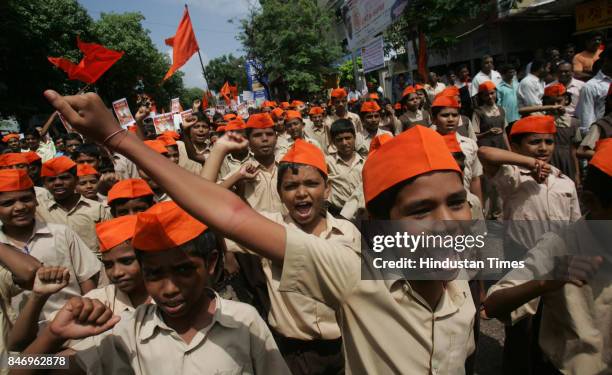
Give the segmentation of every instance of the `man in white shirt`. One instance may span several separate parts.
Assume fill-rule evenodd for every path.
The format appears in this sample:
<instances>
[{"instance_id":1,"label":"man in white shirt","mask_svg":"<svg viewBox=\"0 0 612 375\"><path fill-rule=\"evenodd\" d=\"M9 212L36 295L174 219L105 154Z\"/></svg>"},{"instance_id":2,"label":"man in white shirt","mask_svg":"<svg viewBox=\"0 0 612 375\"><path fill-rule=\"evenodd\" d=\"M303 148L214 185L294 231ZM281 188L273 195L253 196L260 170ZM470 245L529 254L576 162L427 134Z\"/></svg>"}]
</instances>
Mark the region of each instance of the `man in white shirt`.
<instances>
[{"instance_id":1,"label":"man in white shirt","mask_svg":"<svg viewBox=\"0 0 612 375\"><path fill-rule=\"evenodd\" d=\"M565 112L571 116L574 117L580 93L582 89L585 84L583 81L573 78L572 66L571 62L563 62L558 65L556 72L557 80L551 82L548 86L558 83L560 83L564 85L571 98L571 102L565 107Z\"/></svg>"},{"instance_id":2,"label":"man in white shirt","mask_svg":"<svg viewBox=\"0 0 612 375\"><path fill-rule=\"evenodd\" d=\"M429 75L429 83L425 85L425 89L429 97L430 101L432 101L432 103L436 95L443 91L446 87L445 83L439 82L438 74L434 72L430 72Z\"/></svg>"},{"instance_id":3,"label":"man in white shirt","mask_svg":"<svg viewBox=\"0 0 612 375\"><path fill-rule=\"evenodd\" d=\"M502 79L501 74L494 69L493 57L489 55L485 55L482 59L481 69L472 80L470 88L470 95L473 97L478 94L478 88L480 84L487 81L491 81L497 86L501 83Z\"/></svg>"},{"instance_id":4,"label":"man in white shirt","mask_svg":"<svg viewBox=\"0 0 612 375\"><path fill-rule=\"evenodd\" d=\"M543 79L548 72L548 64L546 61L537 59L532 62L531 72L521 80L518 89L518 100L519 108L525 107L538 106L542 106L542 98L544 94L544 83Z\"/></svg>"},{"instance_id":5,"label":"man in white shirt","mask_svg":"<svg viewBox=\"0 0 612 375\"><path fill-rule=\"evenodd\" d=\"M576 115L581 121L580 128L583 135L587 132L590 126L597 120L604 116L605 108L605 102L610 85L612 82L612 58L610 49L606 49L601 53L600 58L602 62L601 70L591 79L586 83L581 91L576 110Z\"/></svg>"}]
</instances>

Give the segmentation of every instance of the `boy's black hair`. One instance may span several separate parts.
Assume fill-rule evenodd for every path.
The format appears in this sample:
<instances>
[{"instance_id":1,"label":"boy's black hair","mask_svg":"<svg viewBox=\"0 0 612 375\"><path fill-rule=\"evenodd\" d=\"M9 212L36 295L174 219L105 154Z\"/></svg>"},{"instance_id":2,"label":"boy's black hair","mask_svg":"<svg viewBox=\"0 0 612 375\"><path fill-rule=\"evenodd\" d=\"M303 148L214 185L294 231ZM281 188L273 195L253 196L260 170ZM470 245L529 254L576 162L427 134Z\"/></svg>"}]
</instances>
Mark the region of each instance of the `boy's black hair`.
<instances>
[{"instance_id":1,"label":"boy's black hair","mask_svg":"<svg viewBox=\"0 0 612 375\"><path fill-rule=\"evenodd\" d=\"M72 156L72 159L75 160L81 154L89 155L90 156L94 157L99 160L101 156L101 151L99 147L95 144L93 143L85 143L78 146Z\"/></svg>"},{"instance_id":2,"label":"boy's black hair","mask_svg":"<svg viewBox=\"0 0 612 375\"><path fill-rule=\"evenodd\" d=\"M35 126L31 126L24 131L24 137L28 135L31 135L37 138L41 138L40 132L37 130Z\"/></svg>"},{"instance_id":3,"label":"boy's black hair","mask_svg":"<svg viewBox=\"0 0 612 375\"><path fill-rule=\"evenodd\" d=\"M283 162L278 165L277 178L277 191L280 192L281 190L281 185L284 174L289 170L294 174L298 174L298 169L301 167L307 166L306 164L296 163ZM314 168L319 172L323 179L326 184L327 182L327 176L321 171L317 168Z\"/></svg>"},{"instance_id":4,"label":"boy's black hair","mask_svg":"<svg viewBox=\"0 0 612 375\"><path fill-rule=\"evenodd\" d=\"M62 138L65 144L68 140L77 140L83 143L83 140L80 134L73 132L62 135Z\"/></svg>"},{"instance_id":5,"label":"boy's black hair","mask_svg":"<svg viewBox=\"0 0 612 375\"><path fill-rule=\"evenodd\" d=\"M589 165L587 169L587 174L583 184L583 191L588 191L594 194L600 201L604 209L605 208L609 208L612 204L612 176L610 176L593 165Z\"/></svg>"},{"instance_id":6,"label":"boy's black hair","mask_svg":"<svg viewBox=\"0 0 612 375\"><path fill-rule=\"evenodd\" d=\"M154 195L148 195L150 196L145 196L134 198L118 198L114 200L109 204L110 208L111 215L116 218L116 212L117 206L124 204L129 201L132 200L139 200L148 204L149 206L150 207L154 205Z\"/></svg>"},{"instance_id":7,"label":"boy's black hair","mask_svg":"<svg viewBox=\"0 0 612 375\"><path fill-rule=\"evenodd\" d=\"M217 112L215 112L215 114L213 116L213 122L215 123L220 122L224 122L223 115Z\"/></svg>"},{"instance_id":8,"label":"boy's black hair","mask_svg":"<svg viewBox=\"0 0 612 375\"><path fill-rule=\"evenodd\" d=\"M342 133L350 132L354 137L356 134L355 129L353 124L350 120L346 119L339 119L335 121L331 124L330 131L330 135L332 139L332 140L338 135Z\"/></svg>"},{"instance_id":9,"label":"boy's black hair","mask_svg":"<svg viewBox=\"0 0 612 375\"><path fill-rule=\"evenodd\" d=\"M534 59L531 66L531 72L535 72L545 67L548 62L546 60L542 59Z\"/></svg>"},{"instance_id":10,"label":"boy's black hair","mask_svg":"<svg viewBox=\"0 0 612 375\"><path fill-rule=\"evenodd\" d=\"M516 70L515 66L513 64L509 63L505 63L500 67L499 71L502 75L507 73L511 70Z\"/></svg>"},{"instance_id":11,"label":"boy's black hair","mask_svg":"<svg viewBox=\"0 0 612 375\"><path fill-rule=\"evenodd\" d=\"M212 229L207 229L196 237L186 243L179 246L179 249L186 252L190 255L200 257L208 264L211 254L216 251L218 256L214 274L210 282L211 286L215 286L221 278L223 271L223 256L226 249L225 248L223 237L217 235ZM143 252L137 249L135 249L136 258L140 263L143 255Z\"/></svg>"},{"instance_id":12,"label":"boy's black hair","mask_svg":"<svg viewBox=\"0 0 612 375\"><path fill-rule=\"evenodd\" d=\"M211 125L209 120L207 116L202 112L196 112L193 114L196 118L198 123L199 122L203 122L207 124L209 126Z\"/></svg>"}]
</instances>

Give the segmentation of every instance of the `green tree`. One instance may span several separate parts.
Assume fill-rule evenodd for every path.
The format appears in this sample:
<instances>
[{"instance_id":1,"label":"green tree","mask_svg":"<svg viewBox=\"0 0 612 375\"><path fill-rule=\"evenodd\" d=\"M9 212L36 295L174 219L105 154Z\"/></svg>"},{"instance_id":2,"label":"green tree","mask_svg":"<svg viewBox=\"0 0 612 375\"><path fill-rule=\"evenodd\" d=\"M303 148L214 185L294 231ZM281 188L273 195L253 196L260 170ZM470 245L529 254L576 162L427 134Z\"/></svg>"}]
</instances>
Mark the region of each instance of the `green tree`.
<instances>
[{"instance_id":1,"label":"green tree","mask_svg":"<svg viewBox=\"0 0 612 375\"><path fill-rule=\"evenodd\" d=\"M182 105L184 110L191 108L194 100L203 98L204 92L201 88L194 87L184 89L180 97L180 101Z\"/></svg>"},{"instance_id":2,"label":"green tree","mask_svg":"<svg viewBox=\"0 0 612 375\"><path fill-rule=\"evenodd\" d=\"M424 33L428 44L426 48L434 50L444 50L457 42L456 35L452 34L454 28L461 24L466 24L487 13L492 9L492 1L472 0L411 0L398 21L388 28L384 35L386 52L392 49L397 51L405 48L407 44L412 41L417 54L417 49L414 41L418 39L418 33Z\"/></svg>"},{"instance_id":3,"label":"green tree","mask_svg":"<svg viewBox=\"0 0 612 375\"><path fill-rule=\"evenodd\" d=\"M51 56L67 56L77 62L81 55L76 46L76 38L79 34L83 40L90 40L92 36L90 29L93 22L85 9L74 0L9 0L0 2L0 112L4 115L10 114L16 116L22 125L27 125L27 120L34 114L42 112L50 112L51 108L42 97L43 89L52 88L64 93L74 93L84 84L74 81L68 81L64 73L52 67L46 57Z\"/></svg>"},{"instance_id":4,"label":"green tree","mask_svg":"<svg viewBox=\"0 0 612 375\"><path fill-rule=\"evenodd\" d=\"M219 91L226 81L233 85L238 85L239 92L247 89L247 79L245 67L245 58L241 56L239 57L234 57L231 53L228 55L224 55L214 59L210 60L205 69L205 77L209 87Z\"/></svg>"},{"instance_id":5,"label":"green tree","mask_svg":"<svg viewBox=\"0 0 612 375\"><path fill-rule=\"evenodd\" d=\"M329 14L317 5L316 0L297 0L293 1L275 0L261 1L261 9L252 10L249 16L241 21L241 32L238 38L242 43L248 58L258 61L262 67L257 73L260 79L267 75L270 82L286 88L295 97L304 97L322 90L325 76L336 72L332 65L340 56L341 48L335 41L325 37L330 32L331 22Z\"/></svg>"},{"instance_id":6,"label":"green tree","mask_svg":"<svg viewBox=\"0 0 612 375\"><path fill-rule=\"evenodd\" d=\"M98 42L109 48L126 52L124 56L96 83L100 93L108 102L126 96L134 110L135 88L140 79L144 85L144 91L152 96L160 109L164 108L168 111L171 98L180 97L183 90L182 72L177 72L162 84L162 80L170 65L169 57L157 50L149 35L149 31L143 28L141 22L145 17L139 13L102 13L100 19L93 25L92 30Z\"/></svg>"},{"instance_id":7,"label":"green tree","mask_svg":"<svg viewBox=\"0 0 612 375\"><path fill-rule=\"evenodd\" d=\"M354 71L353 60L349 59L339 66L340 86L349 86L355 83ZM358 69L362 69L362 58L357 56L357 65Z\"/></svg>"}]
</instances>

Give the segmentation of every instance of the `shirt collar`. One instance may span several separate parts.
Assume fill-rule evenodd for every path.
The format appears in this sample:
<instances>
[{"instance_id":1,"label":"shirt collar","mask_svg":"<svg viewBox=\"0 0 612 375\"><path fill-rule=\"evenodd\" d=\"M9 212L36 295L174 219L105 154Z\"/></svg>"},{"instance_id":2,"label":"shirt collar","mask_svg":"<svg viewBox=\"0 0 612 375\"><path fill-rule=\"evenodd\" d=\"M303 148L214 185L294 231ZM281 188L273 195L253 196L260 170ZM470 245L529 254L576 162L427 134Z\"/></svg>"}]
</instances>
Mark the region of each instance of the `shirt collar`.
<instances>
[{"instance_id":1,"label":"shirt collar","mask_svg":"<svg viewBox=\"0 0 612 375\"><path fill-rule=\"evenodd\" d=\"M90 203L87 198L86 199L83 195L79 195L79 199L73 208L67 212L72 212L82 205L90 206ZM60 205L56 202L54 198L52 198L48 200L48 209L52 209L59 208L61 209Z\"/></svg>"},{"instance_id":2,"label":"shirt collar","mask_svg":"<svg viewBox=\"0 0 612 375\"><path fill-rule=\"evenodd\" d=\"M231 153L227 155L228 159L229 159L232 161L243 163L247 161L253 157L253 153L249 150L247 154L244 158L240 160L234 157Z\"/></svg>"},{"instance_id":3,"label":"shirt collar","mask_svg":"<svg viewBox=\"0 0 612 375\"><path fill-rule=\"evenodd\" d=\"M143 321L139 336L140 342L145 341L151 338L160 330L171 332L175 332L175 330L168 326L163 319L161 315L161 312L156 305L148 305L146 309L153 309L153 314L145 314L145 320ZM212 320L211 325L202 329L208 331L213 328L217 323L227 328L240 328L241 323L237 322L235 318L227 308L223 299L215 292L211 289L207 289L207 292L215 298L212 299L216 302L215 311ZM190 347L193 343L189 343Z\"/></svg>"},{"instance_id":4,"label":"shirt collar","mask_svg":"<svg viewBox=\"0 0 612 375\"><path fill-rule=\"evenodd\" d=\"M334 217L328 211L325 216L326 224L326 229L318 236L321 238L329 239L332 234L336 234L343 235L344 233L340 226L340 221ZM290 215L287 213L283 213L283 218L285 223L299 230L301 230Z\"/></svg>"},{"instance_id":5,"label":"shirt collar","mask_svg":"<svg viewBox=\"0 0 612 375\"><path fill-rule=\"evenodd\" d=\"M42 220L34 219L34 227L29 242L35 237L40 236L44 236L52 234L46 222ZM3 231L2 228L2 224L0 224L0 242L11 246L15 247Z\"/></svg>"},{"instance_id":6,"label":"shirt collar","mask_svg":"<svg viewBox=\"0 0 612 375\"><path fill-rule=\"evenodd\" d=\"M468 298L464 290L459 287L459 283L464 282L461 280L466 280L467 274L464 273L463 275L459 275L457 279L446 283L444 292L442 294L441 298L433 312L436 319L451 315L458 311ZM388 290L391 291L397 288L403 288L403 293L407 294L418 301L427 308L431 308L427 303L412 287L409 281L399 276L393 279L387 279L390 277L387 275L384 282Z\"/></svg>"},{"instance_id":7,"label":"shirt collar","mask_svg":"<svg viewBox=\"0 0 612 375\"><path fill-rule=\"evenodd\" d=\"M335 152L330 155L335 158L336 162L341 163L350 167L351 167L360 163L364 161L364 158L359 153L355 151L355 158L354 158L352 163L350 164L348 163L343 159L339 156L338 152Z\"/></svg>"}]
</instances>

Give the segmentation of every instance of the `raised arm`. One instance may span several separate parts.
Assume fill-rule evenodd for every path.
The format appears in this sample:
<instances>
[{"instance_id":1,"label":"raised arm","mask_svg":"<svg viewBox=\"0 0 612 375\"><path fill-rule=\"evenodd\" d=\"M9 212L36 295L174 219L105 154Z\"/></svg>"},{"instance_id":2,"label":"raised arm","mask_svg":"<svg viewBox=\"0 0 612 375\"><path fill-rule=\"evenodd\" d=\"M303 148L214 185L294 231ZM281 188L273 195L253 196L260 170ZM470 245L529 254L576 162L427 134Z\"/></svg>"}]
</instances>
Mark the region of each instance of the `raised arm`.
<instances>
[{"instance_id":1,"label":"raised arm","mask_svg":"<svg viewBox=\"0 0 612 375\"><path fill-rule=\"evenodd\" d=\"M185 170L146 146L135 136L122 130L113 117L107 110L98 95L90 93L84 95L63 97L49 89L45 94L50 103L80 132L102 143L122 154L131 160L149 176L153 179L183 208L196 218L229 238L271 260L280 261L284 258L286 238L285 228L265 218L252 209L236 195L213 182L207 181ZM246 144L246 139L241 140Z\"/></svg>"},{"instance_id":2,"label":"raised arm","mask_svg":"<svg viewBox=\"0 0 612 375\"><path fill-rule=\"evenodd\" d=\"M493 147L481 146L478 151L478 156L483 164L485 172L488 176L494 176L503 164L513 165L525 168L531 170L536 180L541 181L545 180L548 175L551 171L551 166L548 164L535 158L523 155L509 151Z\"/></svg>"}]
</instances>

